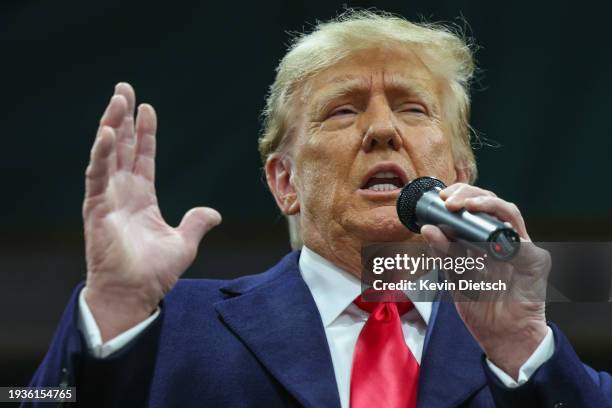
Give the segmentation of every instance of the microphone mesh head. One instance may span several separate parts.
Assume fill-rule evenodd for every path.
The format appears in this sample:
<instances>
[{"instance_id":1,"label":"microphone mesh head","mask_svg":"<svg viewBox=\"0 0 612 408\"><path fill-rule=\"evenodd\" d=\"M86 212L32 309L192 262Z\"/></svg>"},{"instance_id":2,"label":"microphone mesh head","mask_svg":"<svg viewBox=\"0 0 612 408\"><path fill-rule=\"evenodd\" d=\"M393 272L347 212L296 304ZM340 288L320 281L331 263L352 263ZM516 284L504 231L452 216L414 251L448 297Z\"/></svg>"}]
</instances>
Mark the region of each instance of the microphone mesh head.
<instances>
[{"instance_id":1,"label":"microphone mesh head","mask_svg":"<svg viewBox=\"0 0 612 408\"><path fill-rule=\"evenodd\" d=\"M416 209L417 203L424 193L437 187L443 190L446 186L443 182L435 178L426 176L415 179L403 187L403 188L398 198L396 207L399 219L409 230L416 233L420 233L420 227L417 222Z\"/></svg>"}]
</instances>

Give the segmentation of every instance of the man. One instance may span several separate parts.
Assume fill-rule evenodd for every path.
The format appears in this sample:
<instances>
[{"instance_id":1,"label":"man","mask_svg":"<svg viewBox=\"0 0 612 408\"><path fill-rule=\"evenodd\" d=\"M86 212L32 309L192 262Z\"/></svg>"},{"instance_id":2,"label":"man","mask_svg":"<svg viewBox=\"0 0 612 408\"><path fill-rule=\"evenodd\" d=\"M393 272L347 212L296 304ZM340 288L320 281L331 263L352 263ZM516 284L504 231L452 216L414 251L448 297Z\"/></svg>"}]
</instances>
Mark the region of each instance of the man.
<instances>
[{"instance_id":1,"label":"man","mask_svg":"<svg viewBox=\"0 0 612 408\"><path fill-rule=\"evenodd\" d=\"M525 242L530 239L517 207L471 184L477 172L469 143L468 84L474 69L470 49L461 38L440 26L414 24L400 18L371 12L350 12L298 38L280 64L268 100L264 130L260 143L268 185L281 211L288 217L294 251L266 272L229 281L178 281L193 260L202 237L222 220L217 211L203 207L190 210L176 229L167 225L160 214L154 189L156 115L151 105L140 105L134 122L135 95L129 84L119 83L102 118L86 174L86 195L83 208L88 272L86 285L75 290L49 351L31 384L37 386L76 385L78 401L85 406L165 406L454 407L562 407L605 407L612 401L611 377L582 365L563 334L552 324L546 325L544 302L415 302L404 306L391 302L364 302L360 297L361 248L367 242L409 242L424 239L435 246L448 242L441 230L428 224L416 236L401 225L394 209L400 187L417 176L435 176L451 186L439 193L451 212L462 208L485 212L513 225ZM533 250L516 269L520 280L545 278L551 264L545 251ZM525 292L538 290L523 284Z\"/></svg>"}]
</instances>

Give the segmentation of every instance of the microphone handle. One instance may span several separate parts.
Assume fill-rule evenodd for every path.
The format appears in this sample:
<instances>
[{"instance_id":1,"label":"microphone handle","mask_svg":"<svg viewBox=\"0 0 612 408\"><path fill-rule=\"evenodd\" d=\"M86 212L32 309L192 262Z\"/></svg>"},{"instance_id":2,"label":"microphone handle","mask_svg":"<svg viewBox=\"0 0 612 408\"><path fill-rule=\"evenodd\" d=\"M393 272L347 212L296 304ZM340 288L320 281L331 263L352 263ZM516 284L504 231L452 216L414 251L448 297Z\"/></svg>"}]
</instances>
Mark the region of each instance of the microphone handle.
<instances>
[{"instance_id":1,"label":"microphone handle","mask_svg":"<svg viewBox=\"0 0 612 408\"><path fill-rule=\"evenodd\" d=\"M520 248L520 238L517 232L496 218L484 213L471 213L465 209L455 212L450 212L446 207L443 200L439 196L440 188L435 188L424 193L417 203L416 210L417 222L420 226L431 224L439 227L450 240L461 243L478 251L487 253L499 260L508 260L514 257Z\"/></svg>"}]
</instances>

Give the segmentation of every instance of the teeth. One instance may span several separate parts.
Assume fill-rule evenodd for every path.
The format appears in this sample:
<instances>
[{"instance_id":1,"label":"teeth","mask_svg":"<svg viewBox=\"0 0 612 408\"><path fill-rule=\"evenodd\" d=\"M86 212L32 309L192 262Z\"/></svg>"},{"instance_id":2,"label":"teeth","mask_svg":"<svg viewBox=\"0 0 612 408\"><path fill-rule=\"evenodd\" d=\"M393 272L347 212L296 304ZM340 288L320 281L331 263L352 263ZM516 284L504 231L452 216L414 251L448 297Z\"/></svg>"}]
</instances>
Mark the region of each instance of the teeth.
<instances>
[{"instance_id":1,"label":"teeth","mask_svg":"<svg viewBox=\"0 0 612 408\"><path fill-rule=\"evenodd\" d=\"M374 185L373 185L368 188L369 190L378 191L391 191L397 189L397 187L393 184L376 184Z\"/></svg>"},{"instance_id":2,"label":"teeth","mask_svg":"<svg viewBox=\"0 0 612 408\"><path fill-rule=\"evenodd\" d=\"M395 173L390 171L387 171L383 172L379 172L374 175L375 178L396 178L399 176Z\"/></svg>"}]
</instances>

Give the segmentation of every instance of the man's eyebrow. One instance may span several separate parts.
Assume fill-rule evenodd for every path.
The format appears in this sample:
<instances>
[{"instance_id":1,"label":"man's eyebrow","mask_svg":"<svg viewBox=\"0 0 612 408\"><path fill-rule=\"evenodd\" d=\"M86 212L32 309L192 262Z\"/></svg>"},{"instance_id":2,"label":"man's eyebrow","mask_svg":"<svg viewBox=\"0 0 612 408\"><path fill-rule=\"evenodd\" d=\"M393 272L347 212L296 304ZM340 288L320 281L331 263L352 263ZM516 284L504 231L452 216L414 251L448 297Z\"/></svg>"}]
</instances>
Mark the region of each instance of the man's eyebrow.
<instances>
[{"instance_id":1,"label":"man's eyebrow","mask_svg":"<svg viewBox=\"0 0 612 408\"><path fill-rule=\"evenodd\" d=\"M433 107L437 107L435 94L420 82L400 75L391 75L385 78L385 89L398 91L404 94L411 95L423 100L425 103Z\"/></svg>"},{"instance_id":2,"label":"man's eyebrow","mask_svg":"<svg viewBox=\"0 0 612 408\"><path fill-rule=\"evenodd\" d=\"M369 81L362 77L358 77L353 75L345 75L332 78L326 82L330 85L318 95L315 96L314 113L319 114L335 99L347 95L358 93L365 93L369 91L371 85Z\"/></svg>"}]
</instances>

